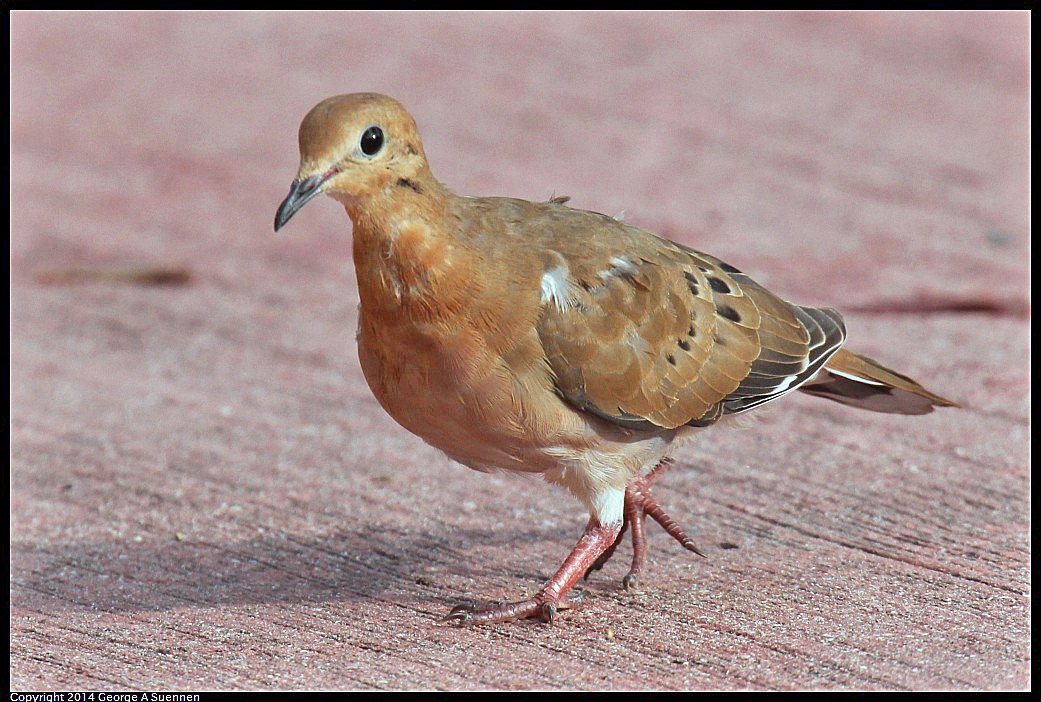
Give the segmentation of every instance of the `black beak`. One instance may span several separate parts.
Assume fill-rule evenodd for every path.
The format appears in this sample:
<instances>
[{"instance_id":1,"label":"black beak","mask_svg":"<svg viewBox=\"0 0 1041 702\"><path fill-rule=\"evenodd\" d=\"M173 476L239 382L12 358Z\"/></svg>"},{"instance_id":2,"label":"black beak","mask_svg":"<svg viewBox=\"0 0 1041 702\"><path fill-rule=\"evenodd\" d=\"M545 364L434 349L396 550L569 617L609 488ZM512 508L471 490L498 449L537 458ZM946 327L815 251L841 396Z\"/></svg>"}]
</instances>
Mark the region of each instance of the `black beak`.
<instances>
[{"instance_id":1,"label":"black beak","mask_svg":"<svg viewBox=\"0 0 1041 702\"><path fill-rule=\"evenodd\" d=\"M321 192L321 185L338 172L335 168L323 174L312 176L302 180L294 180L289 193L278 208L274 222L274 228L276 232L305 204Z\"/></svg>"}]
</instances>

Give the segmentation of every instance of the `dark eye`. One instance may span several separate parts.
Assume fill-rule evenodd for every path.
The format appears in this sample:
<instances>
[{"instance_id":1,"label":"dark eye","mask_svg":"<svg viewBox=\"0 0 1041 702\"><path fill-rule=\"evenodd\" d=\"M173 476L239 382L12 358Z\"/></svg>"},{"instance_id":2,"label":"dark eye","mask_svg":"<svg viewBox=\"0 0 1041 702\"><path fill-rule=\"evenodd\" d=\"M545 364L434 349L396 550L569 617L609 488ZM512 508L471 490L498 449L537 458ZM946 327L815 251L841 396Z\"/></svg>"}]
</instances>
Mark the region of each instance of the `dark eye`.
<instances>
[{"instance_id":1,"label":"dark eye","mask_svg":"<svg viewBox=\"0 0 1041 702\"><path fill-rule=\"evenodd\" d=\"M384 135L382 130L377 126L372 126L367 128L361 137L360 146L363 153L369 156L375 155L382 147L384 143Z\"/></svg>"}]
</instances>

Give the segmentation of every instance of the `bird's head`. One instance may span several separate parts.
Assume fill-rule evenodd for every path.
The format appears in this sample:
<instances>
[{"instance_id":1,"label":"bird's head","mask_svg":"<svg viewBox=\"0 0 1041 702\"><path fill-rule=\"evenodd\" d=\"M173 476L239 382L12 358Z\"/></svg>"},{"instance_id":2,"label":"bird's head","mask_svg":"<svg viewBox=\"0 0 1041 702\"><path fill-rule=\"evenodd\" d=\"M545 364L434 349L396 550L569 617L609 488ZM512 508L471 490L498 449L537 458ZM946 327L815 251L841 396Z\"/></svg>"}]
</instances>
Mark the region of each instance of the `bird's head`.
<instances>
[{"instance_id":1,"label":"bird's head","mask_svg":"<svg viewBox=\"0 0 1041 702\"><path fill-rule=\"evenodd\" d=\"M432 179L414 120L400 103L389 97L374 93L356 93L336 96L324 100L311 109L302 121L299 131L300 166L289 193L276 212L274 227L276 232L305 204L320 193L332 195L350 208L393 188L408 187L415 191L421 187L419 183Z\"/></svg>"}]
</instances>

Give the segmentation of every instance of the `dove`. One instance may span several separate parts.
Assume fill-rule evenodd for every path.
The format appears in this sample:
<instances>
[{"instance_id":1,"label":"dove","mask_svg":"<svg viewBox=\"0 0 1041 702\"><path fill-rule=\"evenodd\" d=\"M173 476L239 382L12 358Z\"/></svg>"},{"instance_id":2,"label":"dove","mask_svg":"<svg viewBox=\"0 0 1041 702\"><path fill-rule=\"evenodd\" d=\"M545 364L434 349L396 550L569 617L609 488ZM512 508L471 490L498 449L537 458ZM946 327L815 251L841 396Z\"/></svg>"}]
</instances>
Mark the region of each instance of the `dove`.
<instances>
[{"instance_id":1,"label":"dove","mask_svg":"<svg viewBox=\"0 0 1041 702\"><path fill-rule=\"evenodd\" d=\"M873 360L842 348L847 334L842 316L835 309L800 306L780 299L733 265L609 216L569 207L564 196L540 202L502 197L466 197L448 190L432 174L414 119L398 101L375 92L331 96L306 113L298 132L300 163L289 192L277 210L274 227L277 232L309 201L324 194L342 203L352 223L352 249L360 301L357 340L361 370L378 403L397 423L452 459L475 470L533 474L570 492L590 515L579 540L558 570L534 595L512 602L457 606L445 618L455 625L487 624L533 618L552 623L560 611L580 604L583 594L574 586L609 559L628 531L634 553L623 587L638 589L646 561L645 517L650 516L686 549L703 552L657 502L651 488L670 466L674 448L691 435L799 391L873 412L918 415L955 404Z\"/></svg>"}]
</instances>

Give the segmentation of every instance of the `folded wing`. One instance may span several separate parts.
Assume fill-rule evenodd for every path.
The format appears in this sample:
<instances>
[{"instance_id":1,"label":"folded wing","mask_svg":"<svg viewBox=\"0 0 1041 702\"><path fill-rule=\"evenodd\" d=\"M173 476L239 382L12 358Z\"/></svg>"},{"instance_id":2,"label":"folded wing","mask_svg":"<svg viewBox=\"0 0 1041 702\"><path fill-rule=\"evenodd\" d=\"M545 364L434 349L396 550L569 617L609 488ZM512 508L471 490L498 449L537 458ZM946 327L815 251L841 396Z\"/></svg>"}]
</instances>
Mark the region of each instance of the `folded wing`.
<instances>
[{"instance_id":1,"label":"folded wing","mask_svg":"<svg viewBox=\"0 0 1041 702\"><path fill-rule=\"evenodd\" d=\"M620 425L643 429L708 425L725 415L746 411L787 394L814 377L845 340L842 318L834 310L799 307L780 300L733 267L714 258L655 237L631 241L626 251L607 250L594 257L584 250L580 267L563 251L558 262L547 262L548 286L544 284L544 309L537 329L560 394L576 406Z\"/></svg>"}]
</instances>

